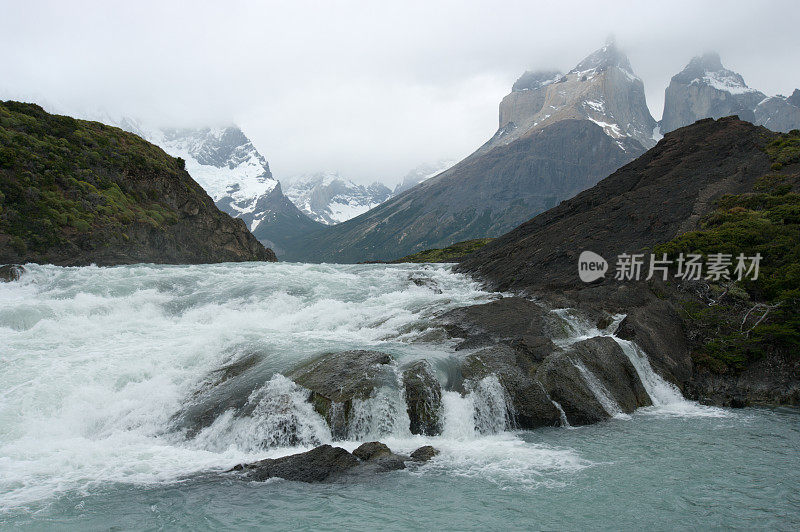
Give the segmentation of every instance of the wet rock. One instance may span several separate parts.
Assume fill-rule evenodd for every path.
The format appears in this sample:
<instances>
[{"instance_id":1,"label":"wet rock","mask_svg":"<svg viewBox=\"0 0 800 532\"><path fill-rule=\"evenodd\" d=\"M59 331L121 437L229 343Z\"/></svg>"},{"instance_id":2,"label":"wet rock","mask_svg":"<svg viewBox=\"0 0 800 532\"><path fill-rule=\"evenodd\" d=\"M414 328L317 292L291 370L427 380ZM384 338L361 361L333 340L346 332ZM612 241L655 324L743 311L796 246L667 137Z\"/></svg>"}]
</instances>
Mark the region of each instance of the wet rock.
<instances>
[{"instance_id":1,"label":"wet rock","mask_svg":"<svg viewBox=\"0 0 800 532\"><path fill-rule=\"evenodd\" d=\"M441 294L442 290L432 278L428 277L418 274L411 274L408 279L417 286L428 288L437 294Z\"/></svg>"},{"instance_id":2,"label":"wet rock","mask_svg":"<svg viewBox=\"0 0 800 532\"><path fill-rule=\"evenodd\" d=\"M550 397L561 405L570 424L575 425L591 424L609 418L616 408L621 412L629 413L642 406L649 406L651 402L633 365L617 343L611 337L596 337L575 343L564 351L553 354L537 369L536 377L543 385Z\"/></svg>"},{"instance_id":3,"label":"wet rock","mask_svg":"<svg viewBox=\"0 0 800 532\"><path fill-rule=\"evenodd\" d=\"M412 452L410 456L413 461L418 462L425 462L430 460L434 457L440 453L440 451L429 445L418 448Z\"/></svg>"},{"instance_id":4,"label":"wet rock","mask_svg":"<svg viewBox=\"0 0 800 532\"><path fill-rule=\"evenodd\" d=\"M289 378L310 391L310 399L316 411L326 419L335 438L346 438L353 400L369 398L376 389L386 384L393 384L395 380L391 367L392 357L385 353L363 350L354 350L326 354L302 364L287 374Z\"/></svg>"},{"instance_id":5,"label":"wet rock","mask_svg":"<svg viewBox=\"0 0 800 532\"><path fill-rule=\"evenodd\" d=\"M353 455L365 463L354 473L375 472L383 472L395 470L405 469L405 462L410 458L393 453L388 446L380 442L375 441L362 444L353 451Z\"/></svg>"},{"instance_id":6,"label":"wet rock","mask_svg":"<svg viewBox=\"0 0 800 532\"><path fill-rule=\"evenodd\" d=\"M274 477L303 482L321 482L334 479L359 466L360 462L355 456L344 449L325 444L306 452L287 456L275 459L267 459L249 464L240 464L230 471L242 471L250 480L263 481Z\"/></svg>"},{"instance_id":7,"label":"wet rock","mask_svg":"<svg viewBox=\"0 0 800 532\"><path fill-rule=\"evenodd\" d=\"M486 304L455 308L440 317L450 337L465 339L456 349L475 348L501 342L512 342L517 339L529 337L557 337L563 335L563 325L559 319L543 307L529 300L517 297L508 297L499 299Z\"/></svg>"},{"instance_id":8,"label":"wet rock","mask_svg":"<svg viewBox=\"0 0 800 532\"><path fill-rule=\"evenodd\" d=\"M432 436L441 433L441 401L442 395L441 386L436 378L428 361L422 360L413 363L403 371L402 376L407 411L410 421L410 433Z\"/></svg>"},{"instance_id":9,"label":"wet rock","mask_svg":"<svg viewBox=\"0 0 800 532\"><path fill-rule=\"evenodd\" d=\"M369 460L383 456L387 456L393 454L389 447L381 442L376 441L363 443L358 447L351 453L362 461Z\"/></svg>"},{"instance_id":10,"label":"wet rock","mask_svg":"<svg viewBox=\"0 0 800 532\"><path fill-rule=\"evenodd\" d=\"M509 397L514 410L513 418L520 428L532 428L558 425L560 421L560 414L548 396L543 387L533 376L537 367L539 355L543 358L545 346L552 352L555 348L549 340L538 343L536 357L529 357L524 353L502 344L484 348L466 357L462 364L462 374L465 380L478 381L492 374L496 375Z\"/></svg>"},{"instance_id":11,"label":"wet rock","mask_svg":"<svg viewBox=\"0 0 800 532\"><path fill-rule=\"evenodd\" d=\"M25 271L25 269L23 266L15 264L10 264L6 265L0 266L0 282L11 282L19 280L21 276Z\"/></svg>"}]
</instances>

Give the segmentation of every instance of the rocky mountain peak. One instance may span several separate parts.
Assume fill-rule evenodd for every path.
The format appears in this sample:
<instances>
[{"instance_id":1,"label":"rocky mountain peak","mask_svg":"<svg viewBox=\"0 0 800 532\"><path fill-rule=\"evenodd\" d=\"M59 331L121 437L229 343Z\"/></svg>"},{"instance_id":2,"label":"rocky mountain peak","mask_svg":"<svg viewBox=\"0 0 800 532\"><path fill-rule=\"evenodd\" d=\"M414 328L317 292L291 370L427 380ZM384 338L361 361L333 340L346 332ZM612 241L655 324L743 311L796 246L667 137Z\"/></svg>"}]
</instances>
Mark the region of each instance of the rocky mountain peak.
<instances>
[{"instance_id":1,"label":"rocky mountain peak","mask_svg":"<svg viewBox=\"0 0 800 532\"><path fill-rule=\"evenodd\" d=\"M376 182L366 186L357 184L341 176L336 172L321 172L295 178L286 189L286 194L297 207L312 220L328 225L337 224L359 215L387 200L392 194L391 190L383 184Z\"/></svg>"},{"instance_id":2,"label":"rocky mountain peak","mask_svg":"<svg viewBox=\"0 0 800 532\"><path fill-rule=\"evenodd\" d=\"M792 95L787 98L787 102L797 107L800 107L800 89L795 89L792 94Z\"/></svg>"},{"instance_id":3,"label":"rocky mountain peak","mask_svg":"<svg viewBox=\"0 0 800 532\"><path fill-rule=\"evenodd\" d=\"M540 70L536 71L525 71L512 86L512 91L516 92L528 90L535 90L555 82L559 80L562 76L561 72L557 70Z\"/></svg>"},{"instance_id":4,"label":"rocky mountain peak","mask_svg":"<svg viewBox=\"0 0 800 532\"><path fill-rule=\"evenodd\" d=\"M602 47L585 58L569 72L572 73L582 73L591 70L601 71L613 67L623 70L633 75L633 70L627 57L616 45L613 40Z\"/></svg>"},{"instance_id":5,"label":"rocky mountain peak","mask_svg":"<svg viewBox=\"0 0 800 532\"><path fill-rule=\"evenodd\" d=\"M583 59L565 75L560 75L556 70L527 71L514 84L511 93L504 98L500 105L499 131L482 149L486 151L534 134L555 123L565 120L588 120L597 125L625 151L635 155L657 143L654 131L656 124L646 104L643 83L634 73L627 57L612 41Z\"/></svg>"}]
</instances>

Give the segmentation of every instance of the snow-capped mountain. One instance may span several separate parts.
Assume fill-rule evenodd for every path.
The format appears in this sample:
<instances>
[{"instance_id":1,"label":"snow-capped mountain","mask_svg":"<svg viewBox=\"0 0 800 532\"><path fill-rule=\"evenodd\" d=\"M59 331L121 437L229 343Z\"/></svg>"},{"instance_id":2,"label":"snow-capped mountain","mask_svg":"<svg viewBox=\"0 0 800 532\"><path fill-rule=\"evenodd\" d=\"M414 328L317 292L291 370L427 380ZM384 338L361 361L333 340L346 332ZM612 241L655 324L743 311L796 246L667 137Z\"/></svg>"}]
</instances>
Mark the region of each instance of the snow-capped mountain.
<instances>
[{"instance_id":1,"label":"snow-capped mountain","mask_svg":"<svg viewBox=\"0 0 800 532\"><path fill-rule=\"evenodd\" d=\"M159 128L149 126L129 117L114 117L104 113L97 113L92 119L116 126L136 134L160 147L171 156L184 158L188 172L206 191L220 209L235 217L243 219L252 233L260 240L271 247L280 256L295 237L321 227L302 213L284 196L279 182L272 175L267 161L242 131L234 125L219 127L191 128Z\"/></svg>"},{"instance_id":2,"label":"snow-capped mountain","mask_svg":"<svg viewBox=\"0 0 800 532\"><path fill-rule=\"evenodd\" d=\"M407 173L401 182L395 188L392 194L393 196L401 193L435 176L453 166L458 161L452 160L442 160L434 163L423 164L416 167Z\"/></svg>"},{"instance_id":3,"label":"snow-capped mountain","mask_svg":"<svg viewBox=\"0 0 800 532\"><path fill-rule=\"evenodd\" d=\"M500 126L494 137L482 148L486 151L536 133L555 123L570 119L591 121L596 124L626 152L633 154L652 147L659 138L656 121L652 117L646 104L643 83L633 71L626 55L610 42L584 59L565 75L553 70L526 72L512 85L512 92L505 97L500 105Z\"/></svg>"},{"instance_id":4,"label":"snow-capped mountain","mask_svg":"<svg viewBox=\"0 0 800 532\"><path fill-rule=\"evenodd\" d=\"M296 177L287 187L285 194L303 213L313 220L328 225L337 224L355 217L369 210L385 201L392 195L392 191L383 184L376 182L367 186L356 184L334 172L324 172Z\"/></svg>"},{"instance_id":5,"label":"snow-capped mountain","mask_svg":"<svg viewBox=\"0 0 800 532\"><path fill-rule=\"evenodd\" d=\"M743 119L776 131L786 131L800 127L800 95L798 91L788 98L780 95L768 97L762 92L748 86L741 75L724 67L718 54L710 53L694 57L684 69L673 77L665 92L665 104L661 127L663 133L688 125L702 118L719 118L731 115L737 115Z\"/></svg>"}]
</instances>

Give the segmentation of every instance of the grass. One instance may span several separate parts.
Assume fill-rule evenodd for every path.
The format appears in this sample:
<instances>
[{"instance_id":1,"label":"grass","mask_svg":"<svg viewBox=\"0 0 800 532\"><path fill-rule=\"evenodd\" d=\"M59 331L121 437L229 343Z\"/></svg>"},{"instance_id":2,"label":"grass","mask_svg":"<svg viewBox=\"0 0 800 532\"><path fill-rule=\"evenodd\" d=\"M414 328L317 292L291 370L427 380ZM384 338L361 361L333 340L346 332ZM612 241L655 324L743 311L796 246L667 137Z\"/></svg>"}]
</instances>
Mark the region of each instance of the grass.
<instances>
[{"instance_id":1,"label":"grass","mask_svg":"<svg viewBox=\"0 0 800 532\"><path fill-rule=\"evenodd\" d=\"M27 250L39 252L101 229L123 236L125 227L135 223L146 224L158 228L177 222L178 216L174 209L154 191L153 182L157 179L180 179L184 164L181 160L170 157L159 148L130 133L102 124L47 113L37 105L9 101L0 103L0 232L9 236L12 246L21 254Z\"/></svg>"},{"instance_id":2,"label":"grass","mask_svg":"<svg viewBox=\"0 0 800 532\"><path fill-rule=\"evenodd\" d=\"M797 173L785 172L769 174L759 179L751 193L724 196L719 201L716 209L702 220L698 230L686 233L653 249L656 254L667 253L671 258L683 253L699 253L706 256L712 253L753 256L758 252L762 257L758 280L747 279L710 284L712 305L692 300L683 301L683 313L704 340L693 355L697 363L717 372L740 371L769 352L781 351L794 356L800 355L800 193L800 179ZM773 168L779 169L800 162L800 131L795 130L790 133L781 135L767 145L765 150L771 157ZM759 322L765 311L768 315Z\"/></svg>"},{"instance_id":3,"label":"grass","mask_svg":"<svg viewBox=\"0 0 800 532\"><path fill-rule=\"evenodd\" d=\"M456 262L465 256L481 248L493 240L493 238L482 238L459 242L445 248L437 249L430 249L406 256L391 262L395 263L455 262Z\"/></svg>"}]
</instances>

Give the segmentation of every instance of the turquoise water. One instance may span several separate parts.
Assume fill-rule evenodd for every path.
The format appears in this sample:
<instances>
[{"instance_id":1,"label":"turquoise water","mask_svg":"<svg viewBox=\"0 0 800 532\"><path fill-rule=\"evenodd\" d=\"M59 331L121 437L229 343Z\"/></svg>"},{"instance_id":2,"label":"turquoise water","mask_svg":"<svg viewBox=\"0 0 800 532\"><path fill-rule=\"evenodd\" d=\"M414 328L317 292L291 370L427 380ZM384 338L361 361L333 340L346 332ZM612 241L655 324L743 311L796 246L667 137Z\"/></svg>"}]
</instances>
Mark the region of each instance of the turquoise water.
<instances>
[{"instance_id":1,"label":"turquoise water","mask_svg":"<svg viewBox=\"0 0 800 532\"><path fill-rule=\"evenodd\" d=\"M738 527L795 530L800 528L800 412L789 410L707 408L688 402L651 407L589 427L516 431L501 422L482 425L471 416L480 398L445 393L447 430L436 439L409 435L400 424L378 424L350 440L332 443L353 449L360 439L380 439L403 453L429 442L443 451L432 462L405 470L348 482L312 485L276 480L264 483L242 482L220 472L242 461L293 453L329 436L310 412L297 405L310 441L296 448L264 443L264 433L274 427L269 416L234 422L223 418L194 438L187 438L169 424L212 370L245 354L259 356L256 376L273 384L259 393L280 389L281 397L296 397L275 374L314 354L335 348L366 347L386 350L399 360L430 357L444 367L455 355L430 321L437 311L497 297L444 267L264 265L170 267L62 268L33 266L20 284L0 285L0 506L0 528L103 530L150 529L461 529L697 529ZM411 283L409 276L426 276L439 290ZM391 412L391 397L373 412Z\"/></svg>"}]
</instances>

